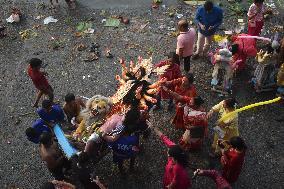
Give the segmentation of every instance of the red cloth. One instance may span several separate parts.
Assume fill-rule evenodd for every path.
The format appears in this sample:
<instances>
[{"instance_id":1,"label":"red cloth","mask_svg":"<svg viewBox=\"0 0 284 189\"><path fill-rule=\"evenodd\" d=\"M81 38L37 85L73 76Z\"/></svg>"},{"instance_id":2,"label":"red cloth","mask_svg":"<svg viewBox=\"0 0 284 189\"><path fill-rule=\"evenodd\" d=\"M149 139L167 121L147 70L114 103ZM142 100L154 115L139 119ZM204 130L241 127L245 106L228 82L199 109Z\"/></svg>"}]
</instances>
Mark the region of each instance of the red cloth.
<instances>
[{"instance_id":1,"label":"red cloth","mask_svg":"<svg viewBox=\"0 0 284 189\"><path fill-rule=\"evenodd\" d=\"M45 76L44 73L39 70L36 70L32 69L29 65L28 70L28 74L32 80L33 83L38 90L45 90L49 88L49 84L48 81Z\"/></svg>"},{"instance_id":2,"label":"red cloth","mask_svg":"<svg viewBox=\"0 0 284 189\"><path fill-rule=\"evenodd\" d=\"M202 176L206 176L212 178L216 184L217 189L232 189L232 188L228 182L224 179L218 171L214 170L203 170L202 169L203 173L198 175Z\"/></svg>"},{"instance_id":3,"label":"red cloth","mask_svg":"<svg viewBox=\"0 0 284 189\"><path fill-rule=\"evenodd\" d=\"M186 189L191 188L191 181L185 168L177 163L174 162L172 157L168 157L168 161L166 165L165 170L163 181L163 188L166 189L168 185L170 185L172 182L174 185L173 189ZM163 136L162 134L161 139L165 145L169 148L175 145L175 143L174 143L164 135Z\"/></svg>"},{"instance_id":4,"label":"red cloth","mask_svg":"<svg viewBox=\"0 0 284 189\"><path fill-rule=\"evenodd\" d=\"M181 77L182 75L180 70L180 66L177 64L172 64L166 71L165 73L159 76L159 79L165 78L168 80L166 81L170 81ZM160 91L161 99L169 99L170 97L170 95L162 89ZM157 67L161 67L168 64L167 61L162 61L155 66ZM174 86L170 86L169 88L170 90L174 90Z\"/></svg>"},{"instance_id":5,"label":"red cloth","mask_svg":"<svg viewBox=\"0 0 284 189\"><path fill-rule=\"evenodd\" d=\"M242 168L244 161L245 152L237 152L235 149L231 148L221 157L221 162L223 166L223 172L222 176L230 183L234 183L237 180Z\"/></svg>"},{"instance_id":6,"label":"red cloth","mask_svg":"<svg viewBox=\"0 0 284 189\"><path fill-rule=\"evenodd\" d=\"M189 110L188 115L184 115L184 121L185 125L198 126L207 128L208 124L208 121L206 116L206 112L204 108L196 109L196 110L193 108L189 108ZM190 112L197 113L191 115ZM206 133L206 137L208 132L204 132Z\"/></svg>"},{"instance_id":7,"label":"red cloth","mask_svg":"<svg viewBox=\"0 0 284 189\"><path fill-rule=\"evenodd\" d=\"M238 38L238 36L251 36L247 34L240 34L235 36L234 37L233 35L232 40L234 44L238 44L238 49L237 53L234 54L232 58L233 58L233 62L237 62L235 61L240 60L242 61L238 63L238 70L240 70L244 69L246 61L246 60L248 56L255 57L257 53L256 45L256 41L255 39L245 38Z\"/></svg>"},{"instance_id":8,"label":"red cloth","mask_svg":"<svg viewBox=\"0 0 284 189\"><path fill-rule=\"evenodd\" d=\"M235 37L235 41L234 39L233 43L238 44L239 48L239 51L243 52L245 55L253 57L257 55L256 42L256 40L252 38L238 38L238 36L251 36L247 34L240 34L236 36Z\"/></svg>"},{"instance_id":9,"label":"red cloth","mask_svg":"<svg viewBox=\"0 0 284 189\"><path fill-rule=\"evenodd\" d=\"M183 88L182 85L182 78L180 78L172 81L171 80L171 85L174 85L175 87L175 92L184 97L182 101L178 102L177 100L176 103L176 113L172 121L172 124L174 124L177 130L178 129L185 129L183 117L184 111L184 105L188 99L187 98L187 97L194 98L196 95L196 89L194 85L192 85L188 88Z\"/></svg>"},{"instance_id":10,"label":"red cloth","mask_svg":"<svg viewBox=\"0 0 284 189\"><path fill-rule=\"evenodd\" d=\"M250 27L252 26L248 25L248 35L255 36L260 36L261 31L263 27L264 23L263 21L256 21L255 23L255 27Z\"/></svg>"},{"instance_id":11,"label":"red cloth","mask_svg":"<svg viewBox=\"0 0 284 189\"><path fill-rule=\"evenodd\" d=\"M184 141L182 136L179 142L181 146L182 146L184 150L199 150L202 146L204 138L205 137L208 135L208 122L205 109L195 110L193 106L192 108L189 108L188 114L183 116L183 119L185 128L188 126L203 127L204 131L204 135L202 138L198 138L192 139L188 141Z\"/></svg>"}]
</instances>

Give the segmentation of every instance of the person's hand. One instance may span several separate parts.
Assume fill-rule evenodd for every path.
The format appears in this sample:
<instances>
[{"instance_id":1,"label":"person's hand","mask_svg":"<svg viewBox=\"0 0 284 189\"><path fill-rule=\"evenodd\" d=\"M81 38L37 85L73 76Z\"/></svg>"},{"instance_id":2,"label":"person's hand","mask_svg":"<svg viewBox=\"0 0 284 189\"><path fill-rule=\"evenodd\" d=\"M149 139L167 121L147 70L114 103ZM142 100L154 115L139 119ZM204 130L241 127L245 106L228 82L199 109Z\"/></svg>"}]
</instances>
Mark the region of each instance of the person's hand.
<instances>
[{"instance_id":1,"label":"person's hand","mask_svg":"<svg viewBox=\"0 0 284 189\"><path fill-rule=\"evenodd\" d=\"M173 187L171 183L170 185L166 186L166 188L170 189L174 188Z\"/></svg>"},{"instance_id":2,"label":"person's hand","mask_svg":"<svg viewBox=\"0 0 284 189\"><path fill-rule=\"evenodd\" d=\"M269 56L270 54L266 51L264 55L263 54L263 58L265 58Z\"/></svg>"},{"instance_id":3,"label":"person's hand","mask_svg":"<svg viewBox=\"0 0 284 189\"><path fill-rule=\"evenodd\" d=\"M199 25L201 29L201 30L205 30L205 25L204 25L200 23L199 24Z\"/></svg>"},{"instance_id":4,"label":"person's hand","mask_svg":"<svg viewBox=\"0 0 284 189\"><path fill-rule=\"evenodd\" d=\"M228 125L226 124L222 121L221 122L217 122L217 126L219 126L220 128L224 128Z\"/></svg>"},{"instance_id":5,"label":"person's hand","mask_svg":"<svg viewBox=\"0 0 284 189\"><path fill-rule=\"evenodd\" d=\"M141 150L136 146L133 146L132 149L133 151L138 152Z\"/></svg>"},{"instance_id":6,"label":"person's hand","mask_svg":"<svg viewBox=\"0 0 284 189\"><path fill-rule=\"evenodd\" d=\"M159 82L161 85L165 84L167 82L167 78L164 77L160 79Z\"/></svg>"},{"instance_id":7,"label":"person's hand","mask_svg":"<svg viewBox=\"0 0 284 189\"><path fill-rule=\"evenodd\" d=\"M199 169L198 168L195 172L194 170L194 175L199 175L203 173L203 170Z\"/></svg>"},{"instance_id":8,"label":"person's hand","mask_svg":"<svg viewBox=\"0 0 284 189\"><path fill-rule=\"evenodd\" d=\"M210 110L207 114L206 116L208 120L209 119L212 117L212 116L214 112L212 111L214 110Z\"/></svg>"},{"instance_id":9,"label":"person's hand","mask_svg":"<svg viewBox=\"0 0 284 189\"><path fill-rule=\"evenodd\" d=\"M210 31L211 30L215 28L213 26L209 26L208 30Z\"/></svg>"},{"instance_id":10,"label":"person's hand","mask_svg":"<svg viewBox=\"0 0 284 189\"><path fill-rule=\"evenodd\" d=\"M101 182L98 176L97 175L95 180L94 177L91 182L95 182L97 185L97 187L98 185L100 189L106 189L106 188Z\"/></svg>"},{"instance_id":11,"label":"person's hand","mask_svg":"<svg viewBox=\"0 0 284 189\"><path fill-rule=\"evenodd\" d=\"M152 129L153 128L153 124L148 120L146 120L146 122L149 128Z\"/></svg>"},{"instance_id":12,"label":"person's hand","mask_svg":"<svg viewBox=\"0 0 284 189\"><path fill-rule=\"evenodd\" d=\"M92 182L95 182L97 184L101 183L99 177L97 175L96 178L93 178Z\"/></svg>"},{"instance_id":13,"label":"person's hand","mask_svg":"<svg viewBox=\"0 0 284 189\"><path fill-rule=\"evenodd\" d=\"M166 86L162 86L162 89L167 92L169 92L169 90Z\"/></svg>"}]
</instances>

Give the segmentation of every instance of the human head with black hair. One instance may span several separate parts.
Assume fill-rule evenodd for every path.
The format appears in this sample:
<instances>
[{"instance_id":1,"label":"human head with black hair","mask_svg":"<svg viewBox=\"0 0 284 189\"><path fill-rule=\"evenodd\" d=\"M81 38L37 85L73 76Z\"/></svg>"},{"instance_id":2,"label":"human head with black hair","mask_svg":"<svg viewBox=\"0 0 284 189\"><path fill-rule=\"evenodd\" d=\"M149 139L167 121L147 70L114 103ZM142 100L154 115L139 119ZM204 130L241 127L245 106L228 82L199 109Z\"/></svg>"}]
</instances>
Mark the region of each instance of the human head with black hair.
<instances>
[{"instance_id":1,"label":"human head with black hair","mask_svg":"<svg viewBox=\"0 0 284 189\"><path fill-rule=\"evenodd\" d=\"M80 166L83 166L88 162L89 158L89 154L86 152L81 152L78 157L78 162Z\"/></svg>"},{"instance_id":2,"label":"human head with black hair","mask_svg":"<svg viewBox=\"0 0 284 189\"><path fill-rule=\"evenodd\" d=\"M190 86L189 87L193 84L194 80L194 75L192 73L188 73L184 75L182 79L182 85L186 86Z\"/></svg>"},{"instance_id":3,"label":"human head with black hair","mask_svg":"<svg viewBox=\"0 0 284 189\"><path fill-rule=\"evenodd\" d=\"M231 49L232 55L236 54L238 52L239 46L238 44L232 44Z\"/></svg>"},{"instance_id":4,"label":"human head with black hair","mask_svg":"<svg viewBox=\"0 0 284 189\"><path fill-rule=\"evenodd\" d=\"M231 146L233 148L239 151L244 151L248 148L247 147L244 141L241 137L235 136L236 137L232 137L229 142L229 143Z\"/></svg>"},{"instance_id":5,"label":"human head with black hair","mask_svg":"<svg viewBox=\"0 0 284 189\"><path fill-rule=\"evenodd\" d=\"M75 95L72 93L67 93L65 96L65 102L68 103L72 103L70 102L75 101Z\"/></svg>"},{"instance_id":6,"label":"human head with black hair","mask_svg":"<svg viewBox=\"0 0 284 189\"><path fill-rule=\"evenodd\" d=\"M136 131L137 127L138 127L138 123L140 119L140 112L138 108L139 107L134 107L130 109L125 115L125 117L123 121L123 125L125 126L124 130L125 134L130 134Z\"/></svg>"},{"instance_id":7,"label":"human head with black hair","mask_svg":"<svg viewBox=\"0 0 284 189\"><path fill-rule=\"evenodd\" d=\"M30 59L29 63L32 69L40 69L42 64L42 60L41 60L37 58L33 58L31 59Z\"/></svg>"},{"instance_id":8,"label":"human head with black hair","mask_svg":"<svg viewBox=\"0 0 284 189\"><path fill-rule=\"evenodd\" d=\"M204 100L199 96L192 98L192 105L196 107L197 108L199 108L203 103L204 105Z\"/></svg>"},{"instance_id":9,"label":"human head with black hair","mask_svg":"<svg viewBox=\"0 0 284 189\"><path fill-rule=\"evenodd\" d=\"M188 20L183 19L179 21L178 24L178 30L181 32L187 32L188 30L189 25L187 21Z\"/></svg>"},{"instance_id":10,"label":"human head with black hair","mask_svg":"<svg viewBox=\"0 0 284 189\"><path fill-rule=\"evenodd\" d=\"M52 109L52 101L46 99L42 101L42 107L46 112L50 112Z\"/></svg>"},{"instance_id":11,"label":"human head with black hair","mask_svg":"<svg viewBox=\"0 0 284 189\"><path fill-rule=\"evenodd\" d=\"M271 45L272 44L268 44L265 46L266 52L269 54L271 54L275 51L274 50Z\"/></svg>"},{"instance_id":12,"label":"human head with black hair","mask_svg":"<svg viewBox=\"0 0 284 189\"><path fill-rule=\"evenodd\" d=\"M52 145L52 143L53 143L51 134L47 132L43 132L40 136L40 140L39 138L40 144L41 144L45 146L46 147L48 147Z\"/></svg>"},{"instance_id":13,"label":"human head with black hair","mask_svg":"<svg viewBox=\"0 0 284 189\"><path fill-rule=\"evenodd\" d=\"M170 147L168 151L168 156L173 158L175 162L176 161L179 164L184 167L187 167L188 165L188 157L182 148L178 145L173 145L175 146Z\"/></svg>"},{"instance_id":14,"label":"human head with black hair","mask_svg":"<svg viewBox=\"0 0 284 189\"><path fill-rule=\"evenodd\" d=\"M225 100L224 103L224 108L228 110L232 110L231 111L236 109L237 102L235 98L229 98Z\"/></svg>"},{"instance_id":15,"label":"human head with black hair","mask_svg":"<svg viewBox=\"0 0 284 189\"><path fill-rule=\"evenodd\" d=\"M254 0L254 4L259 7L263 5L264 1L265 0Z\"/></svg>"},{"instance_id":16,"label":"human head with black hair","mask_svg":"<svg viewBox=\"0 0 284 189\"><path fill-rule=\"evenodd\" d=\"M179 66L180 62L179 57L175 52L171 52L166 56L168 57L168 61L169 65L178 64Z\"/></svg>"},{"instance_id":17,"label":"human head with black hair","mask_svg":"<svg viewBox=\"0 0 284 189\"><path fill-rule=\"evenodd\" d=\"M211 12L213 8L214 5L212 1L206 1L204 4L204 8L206 11L207 12Z\"/></svg>"},{"instance_id":18,"label":"human head with black hair","mask_svg":"<svg viewBox=\"0 0 284 189\"><path fill-rule=\"evenodd\" d=\"M34 128L30 127L28 127L25 132L28 138L33 138L38 137L38 133L37 132Z\"/></svg>"},{"instance_id":19,"label":"human head with black hair","mask_svg":"<svg viewBox=\"0 0 284 189\"><path fill-rule=\"evenodd\" d=\"M39 188L42 189L56 189L53 183L51 182L46 182Z\"/></svg>"}]
</instances>

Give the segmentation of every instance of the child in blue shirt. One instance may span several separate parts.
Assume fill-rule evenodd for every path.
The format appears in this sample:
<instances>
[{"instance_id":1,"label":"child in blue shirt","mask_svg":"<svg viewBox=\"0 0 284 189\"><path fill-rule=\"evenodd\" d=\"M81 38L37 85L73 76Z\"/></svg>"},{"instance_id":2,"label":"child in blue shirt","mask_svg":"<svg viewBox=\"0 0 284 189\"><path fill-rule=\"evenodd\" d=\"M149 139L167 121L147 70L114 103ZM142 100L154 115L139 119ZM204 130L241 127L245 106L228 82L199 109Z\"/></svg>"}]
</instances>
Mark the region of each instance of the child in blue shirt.
<instances>
[{"instance_id":1,"label":"child in blue shirt","mask_svg":"<svg viewBox=\"0 0 284 189\"><path fill-rule=\"evenodd\" d=\"M52 124L53 124L64 121L64 113L60 106L58 105L53 105L51 101L49 100L44 100L42 103L42 108L39 108L37 111L37 112L41 119L45 121L48 125L48 126L52 126Z\"/></svg>"},{"instance_id":2,"label":"child in blue shirt","mask_svg":"<svg viewBox=\"0 0 284 189\"><path fill-rule=\"evenodd\" d=\"M40 143L39 142L40 135L44 132L52 133L51 132L51 131L49 127L45 125L44 121L42 119L38 119L33 122L32 127L30 127L26 129L26 133L28 140L36 144Z\"/></svg>"}]
</instances>

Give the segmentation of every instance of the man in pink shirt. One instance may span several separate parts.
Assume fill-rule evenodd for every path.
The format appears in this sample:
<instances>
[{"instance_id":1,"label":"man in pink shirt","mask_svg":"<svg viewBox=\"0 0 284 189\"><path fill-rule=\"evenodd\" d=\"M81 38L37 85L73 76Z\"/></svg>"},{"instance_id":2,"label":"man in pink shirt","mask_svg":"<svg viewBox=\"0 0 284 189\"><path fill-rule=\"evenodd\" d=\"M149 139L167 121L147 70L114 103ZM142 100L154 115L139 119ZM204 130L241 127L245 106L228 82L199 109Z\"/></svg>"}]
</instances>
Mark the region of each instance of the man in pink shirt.
<instances>
[{"instance_id":1,"label":"man in pink shirt","mask_svg":"<svg viewBox=\"0 0 284 189\"><path fill-rule=\"evenodd\" d=\"M183 19L178 22L178 28L180 32L179 36L177 38L177 43L176 54L178 54L180 58L180 60L184 59L184 68L185 72L189 72L190 68L190 59L193 53L193 50L195 41L196 33L194 28L188 28L189 26L187 21Z\"/></svg>"}]
</instances>

